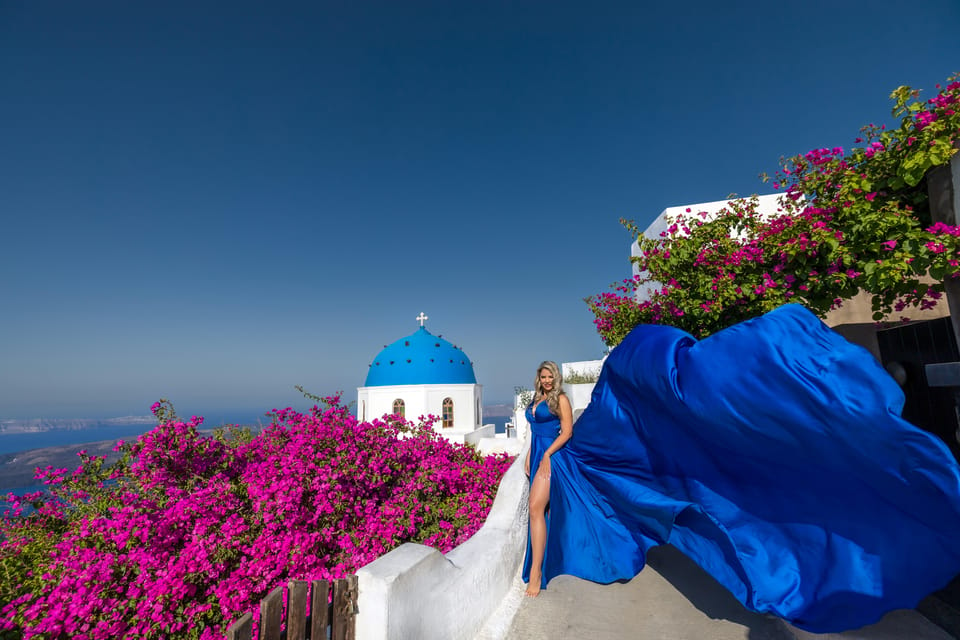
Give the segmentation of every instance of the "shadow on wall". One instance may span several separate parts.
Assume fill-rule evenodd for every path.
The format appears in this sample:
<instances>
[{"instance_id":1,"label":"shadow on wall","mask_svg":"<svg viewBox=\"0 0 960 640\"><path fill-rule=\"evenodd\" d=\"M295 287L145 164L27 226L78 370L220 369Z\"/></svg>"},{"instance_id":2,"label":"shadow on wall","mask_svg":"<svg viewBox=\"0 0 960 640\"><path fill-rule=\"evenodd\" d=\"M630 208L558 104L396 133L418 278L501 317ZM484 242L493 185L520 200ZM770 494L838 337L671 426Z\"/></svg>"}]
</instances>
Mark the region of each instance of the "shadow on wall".
<instances>
[{"instance_id":1,"label":"shadow on wall","mask_svg":"<svg viewBox=\"0 0 960 640\"><path fill-rule=\"evenodd\" d=\"M882 360L878 344L876 323L872 318L871 296L864 291L852 298L844 301L841 307L828 313L824 322L850 342L862 346L872 353L877 360ZM910 321L922 321L936 319L950 315L945 296L932 309L922 310L915 308L906 309L902 312L885 316L882 321L888 323L899 323L902 317L909 317Z\"/></svg>"}]
</instances>

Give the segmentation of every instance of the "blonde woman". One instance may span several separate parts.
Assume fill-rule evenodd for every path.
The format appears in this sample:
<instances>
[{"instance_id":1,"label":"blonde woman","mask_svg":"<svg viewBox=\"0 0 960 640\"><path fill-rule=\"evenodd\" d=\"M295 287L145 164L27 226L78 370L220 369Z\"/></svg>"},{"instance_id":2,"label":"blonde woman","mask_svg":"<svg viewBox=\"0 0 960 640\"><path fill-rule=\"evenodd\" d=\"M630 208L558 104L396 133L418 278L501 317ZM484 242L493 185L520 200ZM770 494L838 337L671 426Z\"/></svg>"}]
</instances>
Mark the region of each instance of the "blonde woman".
<instances>
[{"instance_id":1,"label":"blonde woman","mask_svg":"<svg viewBox=\"0 0 960 640\"><path fill-rule=\"evenodd\" d=\"M562 375L557 364L551 361L544 361L537 369L534 385L534 396L526 411L526 417L531 429L531 442L525 462L525 471L530 479L528 544L523 571L523 580L528 583L526 595L535 598L546 585L543 569L547 535L547 513L550 495L551 456L563 447L572 435L572 412L570 402L562 390Z\"/></svg>"}]
</instances>

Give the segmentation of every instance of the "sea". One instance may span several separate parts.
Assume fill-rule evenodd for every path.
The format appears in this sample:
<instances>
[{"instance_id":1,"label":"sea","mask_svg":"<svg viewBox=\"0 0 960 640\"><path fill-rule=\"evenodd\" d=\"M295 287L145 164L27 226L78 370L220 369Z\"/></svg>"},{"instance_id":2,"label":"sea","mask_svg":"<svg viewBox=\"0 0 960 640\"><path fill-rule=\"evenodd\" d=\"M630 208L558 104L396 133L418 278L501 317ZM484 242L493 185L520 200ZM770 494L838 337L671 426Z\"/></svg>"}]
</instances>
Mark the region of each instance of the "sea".
<instances>
[{"instance_id":1,"label":"sea","mask_svg":"<svg viewBox=\"0 0 960 640\"><path fill-rule=\"evenodd\" d=\"M144 433L153 429L154 425L138 423L136 424L114 424L83 429L58 429L29 433L0 434L0 456L35 449L64 446L76 446L77 451L83 450L83 444L111 440L121 440L132 442ZM253 417L245 416L241 419L222 419L215 421L205 418L202 428L211 429L224 423L254 425L254 429L270 422L262 415ZM6 507L3 498L9 493L22 494L44 489L42 485L29 485L25 486L0 486L0 516ZM505 425L509 418L505 416L484 417L484 424L494 424L496 433L501 434L505 432Z\"/></svg>"}]
</instances>

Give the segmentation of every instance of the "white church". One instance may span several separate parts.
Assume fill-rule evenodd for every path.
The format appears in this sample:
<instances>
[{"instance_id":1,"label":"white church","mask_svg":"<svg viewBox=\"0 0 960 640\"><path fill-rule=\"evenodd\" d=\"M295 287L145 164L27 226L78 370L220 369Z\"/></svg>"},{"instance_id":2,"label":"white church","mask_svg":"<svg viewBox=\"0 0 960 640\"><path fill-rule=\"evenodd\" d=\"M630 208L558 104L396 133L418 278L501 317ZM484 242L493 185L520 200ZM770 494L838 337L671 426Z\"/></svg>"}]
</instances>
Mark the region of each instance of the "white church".
<instances>
[{"instance_id":1,"label":"white church","mask_svg":"<svg viewBox=\"0 0 960 640\"><path fill-rule=\"evenodd\" d=\"M357 417L362 421L372 420L388 414L397 414L415 423L420 416L432 415L440 417L433 429L452 442L463 443L475 443L479 438L493 435L493 424L482 428L482 385L478 384L471 361L461 348L430 332L424 326L428 316L422 313L416 319L420 325L416 331L384 347L370 363L364 386L358 388Z\"/></svg>"}]
</instances>

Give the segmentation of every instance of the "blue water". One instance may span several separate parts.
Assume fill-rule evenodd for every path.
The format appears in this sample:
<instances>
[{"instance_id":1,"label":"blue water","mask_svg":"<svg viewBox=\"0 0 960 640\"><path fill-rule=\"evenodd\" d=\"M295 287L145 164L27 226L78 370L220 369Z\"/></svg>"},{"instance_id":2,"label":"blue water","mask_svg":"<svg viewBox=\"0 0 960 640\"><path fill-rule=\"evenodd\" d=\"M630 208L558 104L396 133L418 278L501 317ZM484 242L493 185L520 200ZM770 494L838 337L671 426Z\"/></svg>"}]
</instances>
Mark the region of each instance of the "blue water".
<instances>
[{"instance_id":1,"label":"blue water","mask_svg":"<svg viewBox=\"0 0 960 640\"><path fill-rule=\"evenodd\" d=\"M18 495L22 495L38 491L42 491L46 489L45 485L39 484L41 485L31 485L23 487L18 487L6 489L0 489L0 513L2 513L5 502L5 497L10 493L14 493Z\"/></svg>"},{"instance_id":2,"label":"blue water","mask_svg":"<svg viewBox=\"0 0 960 640\"><path fill-rule=\"evenodd\" d=\"M505 433L505 425L509 418L505 416L494 416L492 417L484 417L483 423L487 424L491 424L491 423L495 425L495 433L500 434Z\"/></svg>"},{"instance_id":3,"label":"blue water","mask_svg":"<svg viewBox=\"0 0 960 640\"><path fill-rule=\"evenodd\" d=\"M6 489L0 488L0 517L4 517L6 512L11 506L6 499L9 493L13 493L20 496L26 494L44 490L47 488L43 485L33 485L25 487L18 487ZM28 506L23 509L22 515L29 515L34 510Z\"/></svg>"}]
</instances>

